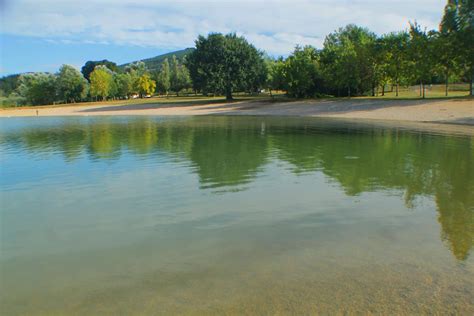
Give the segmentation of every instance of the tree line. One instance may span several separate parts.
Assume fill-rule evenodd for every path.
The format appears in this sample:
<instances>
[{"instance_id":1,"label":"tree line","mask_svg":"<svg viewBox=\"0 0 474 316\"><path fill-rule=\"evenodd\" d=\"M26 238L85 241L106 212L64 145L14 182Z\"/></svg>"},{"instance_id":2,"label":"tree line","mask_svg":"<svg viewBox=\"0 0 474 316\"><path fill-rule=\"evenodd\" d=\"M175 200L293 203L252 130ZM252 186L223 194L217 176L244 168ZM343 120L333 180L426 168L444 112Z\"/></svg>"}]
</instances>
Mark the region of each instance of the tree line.
<instances>
[{"instance_id":1,"label":"tree line","mask_svg":"<svg viewBox=\"0 0 474 316\"><path fill-rule=\"evenodd\" d=\"M66 103L93 100L120 99L149 96L158 93L164 95L192 90L207 95L225 95L229 101L235 92L257 93L266 90L271 93L276 90L283 91L291 97L352 96L385 94L386 87L390 85L398 97L400 86L419 85L420 97L425 97L426 84L444 83L447 96L449 81L470 82L470 95L473 95L474 63L474 0L449 0L444 10L444 14L438 30L428 31L415 22L410 24L408 30L378 36L366 28L350 24L326 36L322 50L310 46L298 47L287 57L272 58L252 45L244 38L233 33L229 34L212 33L207 36L199 36L195 43L196 48L181 61L172 55L171 60L165 59L158 70L149 71L143 62L133 63L122 69L109 60L88 61L79 72L71 66L63 65L56 74L44 73L28 73L1 82L1 90L29 104L48 104L56 102Z\"/></svg>"},{"instance_id":2,"label":"tree line","mask_svg":"<svg viewBox=\"0 0 474 316\"><path fill-rule=\"evenodd\" d=\"M177 93L191 87L189 74L186 67L173 56L170 64L165 58L160 71L154 72L149 71L143 62L138 62L128 65L123 71L113 62L107 60L97 61L88 61L80 71L69 65L62 65L56 74L42 72L28 73L17 76L7 77L2 86L3 93L8 95L13 99L26 104L37 105L59 103L71 103L85 101L100 101L110 99L126 99L134 97L143 97L152 95L156 92L162 94Z\"/></svg>"},{"instance_id":3,"label":"tree line","mask_svg":"<svg viewBox=\"0 0 474 316\"><path fill-rule=\"evenodd\" d=\"M408 31L393 32L379 37L367 29L353 25L349 25L326 36L322 50L318 50L310 46L298 47L287 59L281 58L267 62L268 72L267 88L286 91L290 95L296 97L309 97L321 95L349 96L364 95L375 95L379 90L383 96L387 85L395 86L395 95L399 95L399 86L420 84L420 97L425 97L425 85L433 83L445 83L445 94L448 95L448 85L450 81L470 82L470 94L473 95L474 64L474 0L450 0L445 8L443 17L438 30L427 31L416 23L410 23Z\"/></svg>"}]
</instances>

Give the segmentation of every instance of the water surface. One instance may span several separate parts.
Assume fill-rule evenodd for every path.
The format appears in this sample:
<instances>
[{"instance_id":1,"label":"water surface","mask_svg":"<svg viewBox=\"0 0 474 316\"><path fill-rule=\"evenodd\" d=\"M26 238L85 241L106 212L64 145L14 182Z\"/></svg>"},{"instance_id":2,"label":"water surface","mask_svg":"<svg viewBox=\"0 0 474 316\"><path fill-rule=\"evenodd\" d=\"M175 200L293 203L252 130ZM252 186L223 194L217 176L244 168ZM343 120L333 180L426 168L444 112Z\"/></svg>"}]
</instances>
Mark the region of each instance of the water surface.
<instances>
[{"instance_id":1,"label":"water surface","mask_svg":"<svg viewBox=\"0 0 474 316\"><path fill-rule=\"evenodd\" d=\"M374 313L391 314L446 313L473 314L474 307L474 137L458 135L437 135L432 133L319 119L252 117L204 117L182 118L138 117L13 118L0 120L1 278L1 310L4 315L32 315L73 314L88 315L145 314L295 314Z\"/></svg>"}]
</instances>

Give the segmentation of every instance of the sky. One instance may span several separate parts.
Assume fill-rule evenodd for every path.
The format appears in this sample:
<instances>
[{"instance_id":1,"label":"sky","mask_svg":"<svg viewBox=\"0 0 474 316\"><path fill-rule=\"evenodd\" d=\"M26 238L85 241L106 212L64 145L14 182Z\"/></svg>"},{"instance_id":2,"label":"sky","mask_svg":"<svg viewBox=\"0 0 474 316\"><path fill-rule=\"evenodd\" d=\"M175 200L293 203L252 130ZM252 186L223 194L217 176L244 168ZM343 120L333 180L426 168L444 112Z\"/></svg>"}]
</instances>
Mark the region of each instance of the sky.
<instances>
[{"instance_id":1,"label":"sky","mask_svg":"<svg viewBox=\"0 0 474 316\"><path fill-rule=\"evenodd\" d=\"M253 45L273 56L289 55L296 45L312 45L321 49L326 35L345 25L352 23L366 27L379 35L393 31L407 29L409 21L416 21L428 29L437 29L446 0L245 0L193 0L81 0L0 0L0 76L31 71L44 71L55 72L63 64L69 64L79 69L88 60L108 59L119 64L155 56L163 53L194 46L194 41L198 35L205 35L211 32L234 32L247 38Z\"/></svg>"}]
</instances>

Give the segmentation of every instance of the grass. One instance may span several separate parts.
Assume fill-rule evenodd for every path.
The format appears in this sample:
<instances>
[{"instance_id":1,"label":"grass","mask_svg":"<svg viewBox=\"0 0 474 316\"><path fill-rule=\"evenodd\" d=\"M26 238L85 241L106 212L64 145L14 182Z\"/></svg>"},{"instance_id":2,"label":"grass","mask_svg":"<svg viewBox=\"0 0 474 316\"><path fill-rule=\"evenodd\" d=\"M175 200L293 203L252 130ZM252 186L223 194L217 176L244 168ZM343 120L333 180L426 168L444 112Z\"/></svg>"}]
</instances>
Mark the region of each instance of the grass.
<instances>
[{"instance_id":1,"label":"grass","mask_svg":"<svg viewBox=\"0 0 474 316\"><path fill-rule=\"evenodd\" d=\"M453 84L449 86L448 92L448 96L445 95L445 85L427 85L425 88L425 98L429 99L432 98L452 98L469 97L469 84ZM387 99L420 99L420 93L419 86L412 86L410 87L401 87L399 90L399 95L397 98L395 91L395 86L393 91L386 91L384 96L381 96L379 90L379 96L370 98Z\"/></svg>"}]
</instances>

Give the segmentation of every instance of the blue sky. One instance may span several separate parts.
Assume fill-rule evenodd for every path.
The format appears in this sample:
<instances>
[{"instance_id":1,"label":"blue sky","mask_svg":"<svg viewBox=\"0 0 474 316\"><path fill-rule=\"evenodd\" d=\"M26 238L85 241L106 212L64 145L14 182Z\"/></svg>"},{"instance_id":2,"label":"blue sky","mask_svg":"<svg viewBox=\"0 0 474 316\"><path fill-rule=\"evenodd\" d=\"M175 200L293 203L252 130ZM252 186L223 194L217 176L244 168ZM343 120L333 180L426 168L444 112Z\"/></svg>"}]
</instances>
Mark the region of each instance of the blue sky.
<instances>
[{"instance_id":1,"label":"blue sky","mask_svg":"<svg viewBox=\"0 0 474 316\"><path fill-rule=\"evenodd\" d=\"M257 47L272 55L288 55L297 44L321 47L325 36L339 27L352 23L367 27L378 34L406 29L409 21L416 21L429 29L437 28L446 1L442 0L378 0L270 0L240 1L143 0L0 0L1 19L0 30L1 41L0 52L0 75L32 71L56 71L61 64L69 64L79 68L88 60L108 59L120 63L151 57L167 52L192 46L197 35L212 32L235 32L244 36Z\"/></svg>"}]
</instances>

